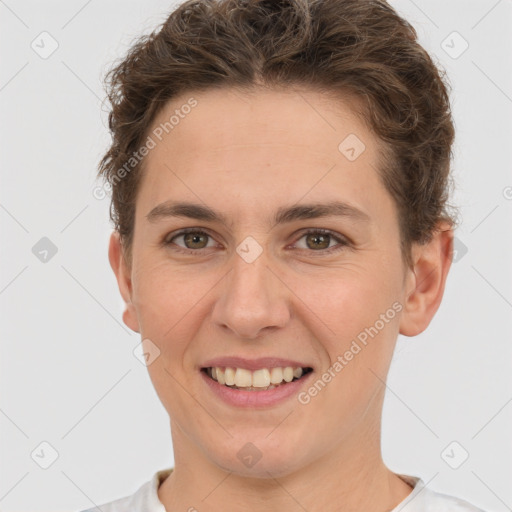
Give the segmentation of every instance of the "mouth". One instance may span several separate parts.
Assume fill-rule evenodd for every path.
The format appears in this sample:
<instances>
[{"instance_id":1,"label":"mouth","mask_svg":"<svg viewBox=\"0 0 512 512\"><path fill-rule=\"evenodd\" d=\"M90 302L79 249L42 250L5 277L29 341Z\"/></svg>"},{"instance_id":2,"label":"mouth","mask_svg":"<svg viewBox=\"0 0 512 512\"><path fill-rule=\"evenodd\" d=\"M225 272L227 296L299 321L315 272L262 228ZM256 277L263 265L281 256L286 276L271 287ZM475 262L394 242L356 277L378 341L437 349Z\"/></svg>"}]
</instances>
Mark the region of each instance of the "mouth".
<instances>
[{"instance_id":1,"label":"mouth","mask_svg":"<svg viewBox=\"0 0 512 512\"><path fill-rule=\"evenodd\" d=\"M290 383L304 378L305 376L314 370L310 367L294 367L290 366L282 367L261 368L253 370L237 367L228 367L215 366L211 367L204 367L200 370L210 379L225 387L237 390L261 392L285 386Z\"/></svg>"}]
</instances>

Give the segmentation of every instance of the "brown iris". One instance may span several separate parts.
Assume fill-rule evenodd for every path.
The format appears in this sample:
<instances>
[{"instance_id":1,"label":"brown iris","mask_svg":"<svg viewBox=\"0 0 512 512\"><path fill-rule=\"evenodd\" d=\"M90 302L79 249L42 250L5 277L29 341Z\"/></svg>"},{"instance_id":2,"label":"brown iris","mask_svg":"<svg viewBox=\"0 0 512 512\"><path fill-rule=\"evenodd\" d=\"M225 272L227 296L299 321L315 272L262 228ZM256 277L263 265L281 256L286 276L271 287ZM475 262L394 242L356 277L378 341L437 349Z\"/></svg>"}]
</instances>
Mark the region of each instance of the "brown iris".
<instances>
[{"instance_id":1,"label":"brown iris","mask_svg":"<svg viewBox=\"0 0 512 512\"><path fill-rule=\"evenodd\" d=\"M309 248L318 249L323 249L328 248L330 241L330 235L324 234L306 234L306 242ZM311 247L309 243L311 241L313 241L313 245Z\"/></svg>"},{"instance_id":2,"label":"brown iris","mask_svg":"<svg viewBox=\"0 0 512 512\"><path fill-rule=\"evenodd\" d=\"M199 249L205 248L208 242L208 235L196 232L191 233L186 233L183 235L185 244L188 248ZM189 243L192 244L192 248L188 246ZM200 245L203 243L205 245ZM194 244L199 244L199 245Z\"/></svg>"}]
</instances>

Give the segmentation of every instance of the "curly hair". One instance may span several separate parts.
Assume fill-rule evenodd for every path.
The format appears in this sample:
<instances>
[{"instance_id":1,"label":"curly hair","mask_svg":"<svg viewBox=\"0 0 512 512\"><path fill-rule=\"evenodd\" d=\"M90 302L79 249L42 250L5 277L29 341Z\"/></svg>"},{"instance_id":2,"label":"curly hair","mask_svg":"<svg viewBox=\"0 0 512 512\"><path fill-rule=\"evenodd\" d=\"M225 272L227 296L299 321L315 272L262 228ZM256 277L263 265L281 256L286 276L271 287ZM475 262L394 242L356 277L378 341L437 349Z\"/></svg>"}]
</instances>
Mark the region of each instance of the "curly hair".
<instances>
[{"instance_id":1,"label":"curly hair","mask_svg":"<svg viewBox=\"0 0 512 512\"><path fill-rule=\"evenodd\" d=\"M360 117L377 137L385 151L377 170L383 183L397 206L403 260L411 266L410 250L413 242L424 243L430 240L440 221L447 221L452 227L458 223L448 203L450 192L450 164L454 131L449 99L449 85L445 75L419 43L415 29L383 0L188 0L177 7L155 31L137 38L123 58L105 75L105 86L111 107L108 119L112 142L99 164L98 175L112 191L110 217L120 235L127 259L131 260L136 198L144 161L138 159L126 173L126 165L143 143L153 120L168 101L184 93L222 87L248 88L305 86L341 97L349 93L361 100Z\"/></svg>"}]
</instances>

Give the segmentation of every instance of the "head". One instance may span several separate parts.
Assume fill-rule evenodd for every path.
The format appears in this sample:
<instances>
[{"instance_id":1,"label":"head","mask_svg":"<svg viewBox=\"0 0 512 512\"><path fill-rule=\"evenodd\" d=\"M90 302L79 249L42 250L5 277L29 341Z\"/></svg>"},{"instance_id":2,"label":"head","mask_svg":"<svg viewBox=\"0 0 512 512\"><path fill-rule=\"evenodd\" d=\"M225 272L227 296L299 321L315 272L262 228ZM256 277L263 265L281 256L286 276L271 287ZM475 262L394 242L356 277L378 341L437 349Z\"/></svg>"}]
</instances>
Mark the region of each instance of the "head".
<instances>
[{"instance_id":1,"label":"head","mask_svg":"<svg viewBox=\"0 0 512 512\"><path fill-rule=\"evenodd\" d=\"M451 259L454 216L448 209L450 158L454 134L445 79L417 40L415 30L385 2L352 0L293 1L194 0L180 5L156 31L140 39L108 75L112 144L100 163L100 174L112 190L111 217L116 227L110 241L109 257L125 303L124 322L160 353L148 367L153 384L170 417L177 461L181 450L208 463L244 475L286 474L326 457L336 447L348 454L360 441L377 447L385 379L398 335L415 336L426 329L440 304ZM211 392L204 370L212 360L230 356L253 360L266 357L293 360L313 371L297 381L294 399L247 408L226 403ZM250 442L263 454L260 462L252 467L243 464L238 452Z\"/></svg>"}]
</instances>

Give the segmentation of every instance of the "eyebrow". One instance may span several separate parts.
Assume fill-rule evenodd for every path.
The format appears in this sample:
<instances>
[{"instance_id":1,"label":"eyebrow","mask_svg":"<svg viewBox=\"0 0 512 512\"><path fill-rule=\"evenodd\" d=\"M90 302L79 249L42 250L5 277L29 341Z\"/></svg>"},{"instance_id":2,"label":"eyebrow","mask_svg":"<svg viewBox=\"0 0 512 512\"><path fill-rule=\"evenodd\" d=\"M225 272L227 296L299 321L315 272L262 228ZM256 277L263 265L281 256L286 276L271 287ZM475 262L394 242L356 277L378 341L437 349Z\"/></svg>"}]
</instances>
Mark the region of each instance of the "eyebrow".
<instances>
[{"instance_id":1,"label":"eyebrow","mask_svg":"<svg viewBox=\"0 0 512 512\"><path fill-rule=\"evenodd\" d=\"M295 221L333 216L349 218L360 223L370 223L371 219L368 214L352 205L341 201L331 201L326 203L314 203L288 206L279 208L275 213L273 217L273 225L289 223ZM154 207L146 216L148 221L154 223L164 218L175 217L182 217L189 218L201 221L220 222L226 225L232 225L232 222L223 214L214 210L208 206L196 203L184 202L177 202L172 200L168 200Z\"/></svg>"}]
</instances>

